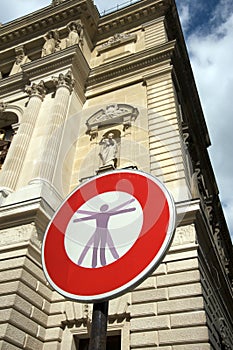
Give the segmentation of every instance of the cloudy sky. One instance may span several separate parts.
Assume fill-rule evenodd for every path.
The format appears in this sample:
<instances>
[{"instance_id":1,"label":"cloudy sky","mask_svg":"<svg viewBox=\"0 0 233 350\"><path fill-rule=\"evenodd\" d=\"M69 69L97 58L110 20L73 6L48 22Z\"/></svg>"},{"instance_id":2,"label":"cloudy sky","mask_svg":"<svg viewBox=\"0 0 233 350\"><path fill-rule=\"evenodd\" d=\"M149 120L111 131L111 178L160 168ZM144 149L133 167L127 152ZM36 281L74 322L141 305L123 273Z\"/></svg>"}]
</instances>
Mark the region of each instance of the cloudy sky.
<instances>
[{"instance_id":1,"label":"cloudy sky","mask_svg":"<svg viewBox=\"0 0 233 350\"><path fill-rule=\"evenodd\" d=\"M209 151L220 192L220 197L231 234L233 238L233 188L232 184L233 176L233 158L232 154L233 150L233 96L233 67L232 63L233 37L233 0L177 0L177 4L194 73L198 89L212 144ZM50 4L52 0L8 0L1 2L0 22L5 23ZM109 9L127 0L94 0L100 12Z\"/></svg>"}]
</instances>

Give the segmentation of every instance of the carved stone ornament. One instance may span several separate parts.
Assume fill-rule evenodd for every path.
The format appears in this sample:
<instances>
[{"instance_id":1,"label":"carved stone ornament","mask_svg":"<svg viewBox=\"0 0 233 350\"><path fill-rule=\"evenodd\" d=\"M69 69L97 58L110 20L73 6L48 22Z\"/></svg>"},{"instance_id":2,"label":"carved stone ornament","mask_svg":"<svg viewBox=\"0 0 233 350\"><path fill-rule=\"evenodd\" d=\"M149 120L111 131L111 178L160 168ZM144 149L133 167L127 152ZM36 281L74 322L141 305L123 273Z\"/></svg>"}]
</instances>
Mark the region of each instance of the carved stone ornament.
<instances>
[{"instance_id":1,"label":"carved stone ornament","mask_svg":"<svg viewBox=\"0 0 233 350\"><path fill-rule=\"evenodd\" d=\"M64 86L68 88L71 92L74 86L74 81L73 76L71 70L70 70L65 74L61 73L57 76L59 77L52 77L55 87L58 88Z\"/></svg>"},{"instance_id":2,"label":"carved stone ornament","mask_svg":"<svg viewBox=\"0 0 233 350\"><path fill-rule=\"evenodd\" d=\"M79 20L75 21L73 21L68 23L67 28L69 32L68 38L66 40L66 47L69 47L73 45L80 44L82 45L83 43L83 26L81 21Z\"/></svg>"},{"instance_id":3,"label":"carved stone ornament","mask_svg":"<svg viewBox=\"0 0 233 350\"><path fill-rule=\"evenodd\" d=\"M27 85L25 88L25 92L31 97L36 95L42 98L44 98L46 94L46 90L45 85L43 80L42 80L38 83L32 83L31 85Z\"/></svg>"},{"instance_id":4,"label":"carved stone ornament","mask_svg":"<svg viewBox=\"0 0 233 350\"><path fill-rule=\"evenodd\" d=\"M189 226L178 227L176 230L176 232L173 241L172 246L176 246L185 244L194 243L196 242L196 234L195 229L193 225L191 225Z\"/></svg>"},{"instance_id":5,"label":"carved stone ornament","mask_svg":"<svg viewBox=\"0 0 233 350\"><path fill-rule=\"evenodd\" d=\"M126 44L130 42L136 42L137 40L137 35L133 33L117 33L113 35L115 36L110 37L108 41L105 43L103 43L101 47L97 50L97 54L100 55L102 51L103 52L116 46Z\"/></svg>"},{"instance_id":6,"label":"carved stone ornament","mask_svg":"<svg viewBox=\"0 0 233 350\"><path fill-rule=\"evenodd\" d=\"M113 35L115 36L110 37L110 38L107 42L102 45L102 48L105 48L111 46L117 45L118 43L125 42L133 40L137 41L136 40L136 34L128 33L117 33Z\"/></svg>"},{"instance_id":7,"label":"carved stone ornament","mask_svg":"<svg viewBox=\"0 0 233 350\"><path fill-rule=\"evenodd\" d=\"M28 241L33 237L31 236L35 236L36 232L35 226L31 224L27 224L17 227L15 227L0 231L0 242L1 246L22 242Z\"/></svg>"},{"instance_id":8,"label":"carved stone ornament","mask_svg":"<svg viewBox=\"0 0 233 350\"><path fill-rule=\"evenodd\" d=\"M113 103L108 105L104 108L95 113L87 120L86 124L88 129L87 133L91 135L91 139L97 137L98 133L98 129L105 126L109 126L119 124L123 124L123 130L131 126L131 125L136 119L139 113L138 109L132 106L125 104L121 104Z\"/></svg>"},{"instance_id":9,"label":"carved stone ornament","mask_svg":"<svg viewBox=\"0 0 233 350\"><path fill-rule=\"evenodd\" d=\"M58 30L52 30L48 32L44 35L45 42L42 49L41 57L43 57L53 53L61 50L60 43L59 35Z\"/></svg>"},{"instance_id":10,"label":"carved stone ornament","mask_svg":"<svg viewBox=\"0 0 233 350\"><path fill-rule=\"evenodd\" d=\"M22 70L21 67L24 63L29 62L30 62L30 59L26 56L23 45L22 45L16 48L15 49L16 58L15 56L15 62L10 73L10 75L15 74L21 71Z\"/></svg>"},{"instance_id":11,"label":"carved stone ornament","mask_svg":"<svg viewBox=\"0 0 233 350\"><path fill-rule=\"evenodd\" d=\"M7 103L6 103L2 101L0 101L0 114L4 112L7 107Z\"/></svg>"}]
</instances>

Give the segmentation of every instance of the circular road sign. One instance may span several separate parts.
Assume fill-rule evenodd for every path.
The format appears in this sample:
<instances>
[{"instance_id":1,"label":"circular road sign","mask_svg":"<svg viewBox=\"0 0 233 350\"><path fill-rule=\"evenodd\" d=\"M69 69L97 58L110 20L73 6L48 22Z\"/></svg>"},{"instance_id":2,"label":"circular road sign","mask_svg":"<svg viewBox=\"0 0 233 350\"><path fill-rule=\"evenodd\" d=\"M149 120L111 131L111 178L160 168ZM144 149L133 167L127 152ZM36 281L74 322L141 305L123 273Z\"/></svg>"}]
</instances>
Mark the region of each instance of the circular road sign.
<instances>
[{"instance_id":1,"label":"circular road sign","mask_svg":"<svg viewBox=\"0 0 233 350\"><path fill-rule=\"evenodd\" d=\"M146 173L135 170L118 170L107 172L93 178L78 187L71 193L57 210L46 231L42 247L42 264L46 277L55 290L67 297L83 302L98 302L110 299L122 294L142 282L159 264L165 255L171 243L174 234L176 217L175 205L172 196L163 184L156 178Z\"/></svg>"}]
</instances>

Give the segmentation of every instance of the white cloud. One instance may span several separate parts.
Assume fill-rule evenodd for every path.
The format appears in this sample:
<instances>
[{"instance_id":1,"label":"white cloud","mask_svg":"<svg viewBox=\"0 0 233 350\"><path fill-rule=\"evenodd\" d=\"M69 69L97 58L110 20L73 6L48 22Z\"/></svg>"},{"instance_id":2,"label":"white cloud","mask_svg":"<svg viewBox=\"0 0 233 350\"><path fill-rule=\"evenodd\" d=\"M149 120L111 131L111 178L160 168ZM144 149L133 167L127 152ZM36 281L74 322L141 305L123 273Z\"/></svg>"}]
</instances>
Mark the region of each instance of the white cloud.
<instances>
[{"instance_id":1,"label":"white cloud","mask_svg":"<svg viewBox=\"0 0 233 350\"><path fill-rule=\"evenodd\" d=\"M182 27L184 31L187 30L190 24L191 19L190 10L190 6L187 4L182 3L180 6L179 10L180 20L182 24Z\"/></svg>"},{"instance_id":2,"label":"white cloud","mask_svg":"<svg viewBox=\"0 0 233 350\"><path fill-rule=\"evenodd\" d=\"M232 59L230 53L232 49L233 25L233 4L228 1L224 0L216 7L211 16L209 24L207 22L207 28L200 27L195 29L191 35L186 40L194 73L204 112L212 144L209 151L216 177L221 199L227 222L233 238L233 195L232 191L233 169L232 151L233 147L233 139L232 135L233 129L232 101L233 81L233 72Z\"/></svg>"}]
</instances>

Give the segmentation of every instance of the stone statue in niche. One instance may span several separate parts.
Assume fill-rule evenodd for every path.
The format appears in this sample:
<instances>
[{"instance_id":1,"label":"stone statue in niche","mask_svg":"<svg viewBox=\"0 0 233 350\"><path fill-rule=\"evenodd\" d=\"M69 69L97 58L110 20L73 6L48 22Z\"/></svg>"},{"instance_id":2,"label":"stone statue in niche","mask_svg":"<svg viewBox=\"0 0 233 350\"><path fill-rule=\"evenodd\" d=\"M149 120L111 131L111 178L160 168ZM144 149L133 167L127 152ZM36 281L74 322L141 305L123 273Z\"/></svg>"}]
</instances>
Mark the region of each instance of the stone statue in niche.
<instances>
[{"instance_id":1,"label":"stone statue in niche","mask_svg":"<svg viewBox=\"0 0 233 350\"><path fill-rule=\"evenodd\" d=\"M44 35L45 43L44 45L43 45L41 57L43 57L53 53L57 51L60 51L60 42L59 35L57 30L52 30L48 32L47 32L45 36Z\"/></svg>"},{"instance_id":2,"label":"stone statue in niche","mask_svg":"<svg viewBox=\"0 0 233 350\"><path fill-rule=\"evenodd\" d=\"M67 26L69 33L68 37L66 40L66 47L69 47L76 44L82 44L83 42L83 26L81 22L82 21L71 21Z\"/></svg>"},{"instance_id":3,"label":"stone statue in niche","mask_svg":"<svg viewBox=\"0 0 233 350\"><path fill-rule=\"evenodd\" d=\"M107 138L103 138L100 142L100 150L99 154L102 164L102 166L112 165L115 169L116 165L116 159L118 148L116 140L114 138L114 134L110 132L107 136Z\"/></svg>"},{"instance_id":4,"label":"stone statue in niche","mask_svg":"<svg viewBox=\"0 0 233 350\"><path fill-rule=\"evenodd\" d=\"M24 63L30 62L30 59L26 56L23 45L19 47L15 48L15 52L16 56L15 58L15 62L10 73L10 75L15 74L21 71L22 70L21 67Z\"/></svg>"}]
</instances>

